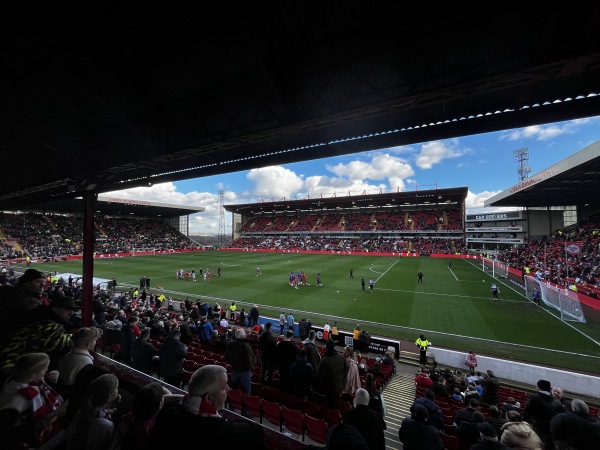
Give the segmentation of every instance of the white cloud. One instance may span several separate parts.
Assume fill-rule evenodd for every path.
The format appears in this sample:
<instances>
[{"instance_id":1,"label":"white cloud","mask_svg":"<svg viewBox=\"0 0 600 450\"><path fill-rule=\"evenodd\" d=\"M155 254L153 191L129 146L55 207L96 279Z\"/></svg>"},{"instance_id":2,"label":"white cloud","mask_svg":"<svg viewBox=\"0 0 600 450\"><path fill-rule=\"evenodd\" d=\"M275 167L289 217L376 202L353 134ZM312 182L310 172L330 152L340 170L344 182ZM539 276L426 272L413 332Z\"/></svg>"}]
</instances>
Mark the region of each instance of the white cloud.
<instances>
[{"instance_id":1,"label":"white cloud","mask_svg":"<svg viewBox=\"0 0 600 450\"><path fill-rule=\"evenodd\" d=\"M301 190L304 184L302 178L292 171L286 168L279 166L272 166L257 169L253 169L247 174L247 178L250 182L254 183L254 187L250 189L252 195L259 197L264 197L280 199L284 197L287 198L292 196L297 192Z\"/></svg>"},{"instance_id":2,"label":"white cloud","mask_svg":"<svg viewBox=\"0 0 600 450\"><path fill-rule=\"evenodd\" d=\"M571 121L567 122L546 125L538 125L517 129L511 130L508 132L503 132L500 136L500 140L508 140L513 141L527 139L531 139L541 141L547 141L566 134L576 134L579 130L580 126L587 123L584 121Z\"/></svg>"},{"instance_id":3,"label":"white cloud","mask_svg":"<svg viewBox=\"0 0 600 450\"><path fill-rule=\"evenodd\" d=\"M411 165L405 159L389 155L388 153L374 153L371 161L364 161L356 160L346 164L341 163L334 166L326 166L327 169L340 177L346 177L355 182L365 180L382 180L387 179L388 183L388 189L404 188L404 179L413 176L415 173Z\"/></svg>"},{"instance_id":4,"label":"white cloud","mask_svg":"<svg viewBox=\"0 0 600 450\"><path fill-rule=\"evenodd\" d=\"M446 159L459 157L469 152L469 149L462 149L458 147L458 140L450 140L448 141L441 141L429 142L423 145L415 160L417 166L422 169L430 169L435 165L440 163Z\"/></svg>"}]
</instances>

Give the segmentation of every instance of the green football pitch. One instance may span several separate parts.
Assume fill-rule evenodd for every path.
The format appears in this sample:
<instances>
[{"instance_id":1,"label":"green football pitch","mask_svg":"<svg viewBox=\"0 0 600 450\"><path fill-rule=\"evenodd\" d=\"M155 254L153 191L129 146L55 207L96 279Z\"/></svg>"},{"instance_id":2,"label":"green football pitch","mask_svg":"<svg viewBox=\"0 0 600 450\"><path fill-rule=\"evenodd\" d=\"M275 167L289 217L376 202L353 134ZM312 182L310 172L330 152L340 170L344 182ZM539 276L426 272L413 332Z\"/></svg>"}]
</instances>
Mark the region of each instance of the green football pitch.
<instances>
[{"instance_id":1,"label":"green football pitch","mask_svg":"<svg viewBox=\"0 0 600 450\"><path fill-rule=\"evenodd\" d=\"M518 360L559 367L600 372L600 325L595 323L563 322L553 309L536 306L524 297L524 292L504 279L495 279L481 270L481 263L471 259L452 259L452 268L448 267L448 259L423 257L396 257L340 255L315 255L290 253L230 252L211 251L207 252L94 260L94 277L118 279L118 289L138 286L141 275L151 277L151 291L162 291L176 300L193 299L217 302L223 306L235 301L239 309L258 304L261 315L278 317L281 312L292 312L297 322L303 317L310 318L315 325L336 321L342 329L353 329L357 322L372 334L412 340L423 332L434 345ZM35 267L43 271L82 273L82 261L39 263ZM196 283L176 279L176 272L179 268L196 271L210 269L213 275L207 283L198 275ZM288 282L291 271L305 271L310 286L291 287ZM500 287L499 301L492 301L491 284L495 281ZM418 271L424 272L423 283L417 283ZM316 274L321 274L322 286L316 286ZM369 278L375 281L374 290L369 292ZM365 278L366 290L361 291L360 278ZM217 267L221 269L221 277L215 276ZM262 274L256 276L257 266ZM351 269L355 278L349 278Z\"/></svg>"}]
</instances>

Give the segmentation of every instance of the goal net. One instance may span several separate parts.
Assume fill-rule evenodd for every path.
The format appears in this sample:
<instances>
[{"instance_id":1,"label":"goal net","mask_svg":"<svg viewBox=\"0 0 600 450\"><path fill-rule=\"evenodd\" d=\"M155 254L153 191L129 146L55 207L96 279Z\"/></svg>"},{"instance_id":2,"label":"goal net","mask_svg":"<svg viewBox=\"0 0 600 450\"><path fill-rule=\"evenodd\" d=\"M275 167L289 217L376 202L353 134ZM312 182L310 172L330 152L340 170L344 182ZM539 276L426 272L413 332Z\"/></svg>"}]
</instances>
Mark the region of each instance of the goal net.
<instances>
[{"instance_id":1,"label":"goal net","mask_svg":"<svg viewBox=\"0 0 600 450\"><path fill-rule=\"evenodd\" d=\"M487 273L491 275L492 277L507 278L508 274L508 265L505 263L489 259L490 258L482 258L482 270Z\"/></svg>"},{"instance_id":2,"label":"goal net","mask_svg":"<svg viewBox=\"0 0 600 450\"><path fill-rule=\"evenodd\" d=\"M586 322L581 305L576 292L563 288L556 287L540 281L532 276L525 276L525 282L526 294L527 298L531 300L533 296L533 291L537 288L541 295L541 300L548 306L556 309L560 312L562 320L569 321L577 321L582 323Z\"/></svg>"}]
</instances>

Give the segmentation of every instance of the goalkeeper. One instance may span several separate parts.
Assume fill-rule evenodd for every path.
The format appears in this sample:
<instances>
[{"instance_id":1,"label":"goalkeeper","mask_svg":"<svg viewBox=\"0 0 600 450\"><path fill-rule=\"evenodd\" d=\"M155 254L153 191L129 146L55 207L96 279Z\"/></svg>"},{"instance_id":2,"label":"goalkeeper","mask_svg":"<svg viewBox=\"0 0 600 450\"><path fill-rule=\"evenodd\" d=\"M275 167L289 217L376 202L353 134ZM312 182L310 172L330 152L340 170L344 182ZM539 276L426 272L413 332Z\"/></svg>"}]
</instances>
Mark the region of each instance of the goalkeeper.
<instances>
[{"instance_id":1,"label":"goalkeeper","mask_svg":"<svg viewBox=\"0 0 600 450\"><path fill-rule=\"evenodd\" d=\"M535 304L539 307L540 305L541 294L539 290L536 288L535 288L532 295L532 299Z\"/></svg>"}]
</instances>

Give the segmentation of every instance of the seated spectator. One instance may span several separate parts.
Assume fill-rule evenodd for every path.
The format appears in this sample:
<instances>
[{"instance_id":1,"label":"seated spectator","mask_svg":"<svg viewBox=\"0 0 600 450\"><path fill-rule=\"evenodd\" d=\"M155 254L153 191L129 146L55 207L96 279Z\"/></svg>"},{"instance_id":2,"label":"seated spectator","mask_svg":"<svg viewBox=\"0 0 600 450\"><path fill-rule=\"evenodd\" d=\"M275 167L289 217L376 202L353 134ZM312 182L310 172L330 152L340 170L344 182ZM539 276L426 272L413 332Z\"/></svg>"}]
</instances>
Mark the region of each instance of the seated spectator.
<instances>
[{"instance_id":1,"label":"seated spectator","mask_svg":"<svg viewBox=\"0 0 600 450\"><path fill-rule=\"evenodd\" d=\"M456 428L460 427L462 421L469 421L473 423L474 419L473 414L478 410L480 404L478 399L474 398L470 398L468 404L463 408L457 410L454 418L454 423Z\"/></svg>"},{"instance_id":2,"label":"seated spectator","mask_svg":"<svg viewBox=\"0 0 600 450\"><path fill-rule=\"evenodd\" d=\"M416 386L419 387L426 389L429 389L433 383L429 375L429 371L423 367L421 367L420 371L416 374L415 381Z\"/></svg>"},{"instance_id":3,"label":"seated spectator","mask_svg":"<svg viewBox=\"0 0 600 450\"><path fill-rule=\"evenodd\" d=\"M515 448L533 450L540 450L544 449L544 445L541 439L527 422L523 421L521 415L518 411L509 411L506 413L507 421L501 428L501 442L511 448Z\"/></svg>"},{"instance_id":4,"label":"seated spectator","mask_svg":"<svg viewBox=\"0 0 600 450\"><path fill-rule=\"evenodd\" d=\"M85 396L79 410L70 424L67 433L67 450L99 450L108 448L113 438L115 427L111 416L117 411L110 408L114 402L120 402L119 385L118 378L113 374L104 374L96 378L88 385Z\"/></svg>"},{"instance_id":5,"label":"seated spectator","mask_svg":"<svg viewBox=\"0 0 600 450\"><path fill-rule=\"evenodd\" d=\"M455 435L459 436L462 444L463 448L469 448L476 443L479 439L479 432L478 425L484 423L485 423L485 417L482 412L477 411L473 412L472 420L463 419L460 424L455 431Z\"/></svg>"},{"instance_id":6,"label":"seated spectator","mask_svg":"<svg viewBox=\"0 0 600 450\"><path fill-rule=\"evenodd\" d=\"M497 406L493 405L488 408L489 415L485 420L490 423L496 430L499 437L502 433L501 428L508 420L502 415Z\"/></svg>"},{"instance_id":7,"label":"seated spectator","mask_svg":"<svg viewBox=\"0 0 600 450\"><path fill-rule=\"evenodd\" d=\"M473 383L469 383L466 390L463 395L465 403L468 404L470 399L472 398L476 398L478 400L482 399L474 384Z\"/></svg>"},{"instance_id":8,"label":"seated spectator","mask_svg":"<svg viewBox=\"0 0 600 450\"><path fill-rule=\"evenodd\" d=\"M2 448L9 450L27 448L36 448L47 443L48 448L55 448L65 441L65 433L60 423L57 419L65 404L61 396L44 381L44 373L52 383L58 381L58 375L56 371L46 373L49 367L50 359L45 353L28 353L19 357L16 361L0 392L0 434L2 438Z\"/></svg>"},{"instance_id":9,"label":"seated spectator","mask_svg":"<svg viewBox=\"0 0 600 450\"><path fill-rule=\"evenodd\" d=\"M431 388L436 396L442 397L448 399L449 397L449 393L446 386L446 381L444 377L443 376L439 376L436 381L432 384Z\"/></svg>"},{"instance_id":10,"label":"seated spectator","mask_svg":"<svg viewBox=\"0 0 600 450\"><path fill-rule=\"evenodd\" d=\"M509 450L509 447L498 441L498 436L495 428L488 423L484 422L478 424L479 438L479 442L471 446L469 450Z\"/></svg>"},{"instance_id":11,"label":"seated spectator","mask_svg":"<svg viewBox=\"0 0 600 450\"><path fill-rule=\"evenodd\" d=\"M63 385L67 387L71 387L75 384L77 373L86 365L93 363L93 357L89 352L95 348L97 339L102 335L102 329L91 327L84 327L77 330L72 336L74 347L71 351L61 358L58 363L57 369L59 373L59 378Z\"/></svg>"},{"instance_id":12,"label":"seated spectator","mask_svg":"<svg viewBox=\"0 0 600 450\"><path fill-rule=\"evenodd\" d=\"M111 445L110 450L144 450L149 446L148 439L156 417L165 402L170 401L181 400L184 396L177 394L172 394L158 382L154 382L140 388L134 396L132 410L128 413L124 415L120 421Z\"/></svg>"},{"instance_id":13,"label":"seated spectator","mask_svg":"<svg viewBox=\"0 0 600 450\"><path fill-rule=\"evenodd\" d=\"M508 411L520 411L521 406L520 402L516 401L514 397L511 396L510 395L502 405L501 410L505 415Z\"/></svg>"},{"instance_id":14,"label":"seated spectator","mask_svg":"<svg viewBox=\"0 0 600 450\"><path fill-rule=\"evenodd\" d=\"M417 404L413 404L410 409L411 413L411 417L404 418L399 429L399 438L403 445L403 450L419 450L423 449L434 450L440 450L444 449L444 444L440 436L438 429L428 424L428 413L425 407Z\"/></svg>"},{"instance_id":15,"label":"seated spectator","mask_svg":"<svg viewBox=\"0 0 600 450\"><path fill-rule=\"evenodd\" d=\"M164 450L170 448L184 448L189 446L190 437L186 430L193 430L196 435L201 436L202 447L217 449L225 445L229 448L261 449L264 433L260 425L251 421L234 421L223 418L219 412L224 406L229 388L227 381L227 373L224 367L216 365L205 365L195 371L189 382L188 389L188 394L181 403L173 403L163 406L156 419L150 434L149 444L148 448L152 450Z\"/></svg>"},{"instance_id":16,"label":"seated spectator","mask_svg":"<svg viewBox=\"0 0 600 450\"><path fill-rule=\"evenodd\" d=\"M457 387L455 387L453 393L451 397L454 401L460 402L464 402L464 398L459 388Z\"/></svg>"},{"instance_id":17,"label":"seated spectator","mask_svg":"<svg viewBox=\"0 0 600 450\"><path fill-rule=\"evenodd\" d=\"M427 409L428 415L428 424L434 426L440 431L444 430L444 419L443 412L439 406L435 402L435 396L434 392L429 388L425 393L425 397L416 398L413 404L423 405Z\"/></svg>"},{"instance_id":18,"label":"seated spectator","mask_svg":"<svg viewBox=\"0 0 600 450\"><path fill-rule=\"evenodd\" d=\"M597 418L589 415L589 407L585 402L579 399L573 399L570 404L570 409L563 413L557 414L550 420L550 430L553 438L558 448L584 450L596 450L600 448L600 423Z\"/></svg>"}]
</instances>

